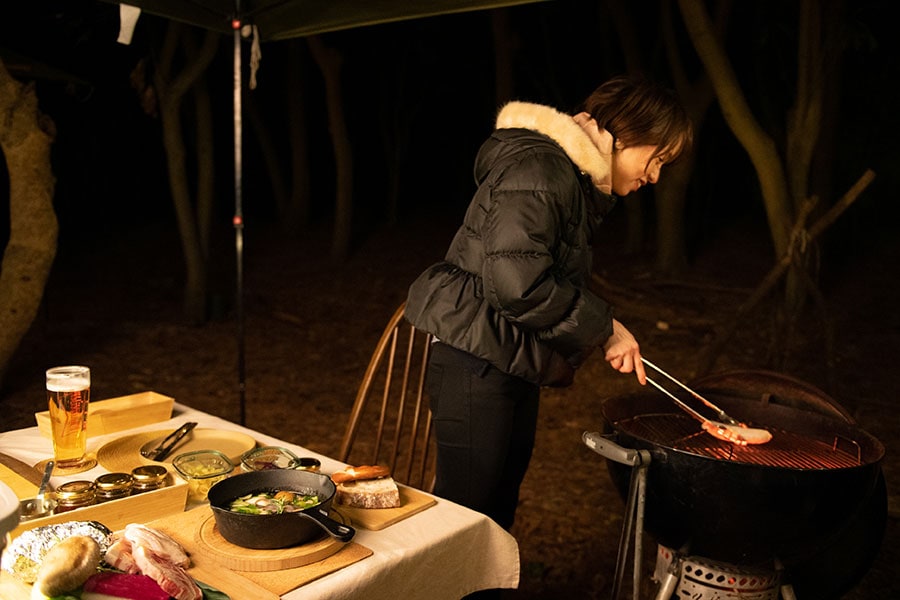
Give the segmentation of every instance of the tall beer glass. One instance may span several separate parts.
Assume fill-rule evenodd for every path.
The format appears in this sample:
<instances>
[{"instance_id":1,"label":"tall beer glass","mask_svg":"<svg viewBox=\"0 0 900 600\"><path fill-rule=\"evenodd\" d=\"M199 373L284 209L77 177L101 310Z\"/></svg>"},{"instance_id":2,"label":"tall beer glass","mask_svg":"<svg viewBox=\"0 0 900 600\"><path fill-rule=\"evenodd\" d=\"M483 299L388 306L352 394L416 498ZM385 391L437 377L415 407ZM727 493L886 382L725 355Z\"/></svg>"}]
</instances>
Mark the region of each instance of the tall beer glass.
<instances>
[{"instance_id":1,"label":"tall beer glass","mask_svg":"<svg viewBox=\"0 0 900 600\"><path fill-rule=\"evenodd\" d=\"M46 370L46 384L56 465L59 469L69 469L81 467L85 463L88 407L90 398L90 369L84 366L62 366Z\"/></svg>"}]
</instances>

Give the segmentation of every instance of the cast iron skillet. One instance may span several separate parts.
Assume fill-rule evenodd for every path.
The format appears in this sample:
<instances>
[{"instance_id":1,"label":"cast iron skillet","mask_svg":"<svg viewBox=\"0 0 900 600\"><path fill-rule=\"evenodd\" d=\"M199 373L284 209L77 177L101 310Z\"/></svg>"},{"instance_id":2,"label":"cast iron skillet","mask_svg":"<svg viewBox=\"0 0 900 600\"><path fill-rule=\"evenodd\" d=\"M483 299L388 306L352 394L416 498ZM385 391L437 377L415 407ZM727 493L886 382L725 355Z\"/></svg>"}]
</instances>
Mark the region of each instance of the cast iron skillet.
<instances>
[{"instance_id":1,"label":"cast iron skillet","mask_svg":"<svg viewBox=\"0 0 900 600\"><path fill-rule=\"evenodd\" d=\"M319 473L289 469L275 469L242 473L225 479L217 483L209 490L208 497L219 532L227 541L242 547L256 549L271 549L291 547L310 541L323 531L343 542L349 541L356 534L354 529L336 521L328 515L336 490L335 485L328 476ZM317 494L321 500L319 504L298 512L266 515L256 515L231 512L227 507L235 498L252 493L282 490L305 494Z\"/></svg>"}]
</instances>

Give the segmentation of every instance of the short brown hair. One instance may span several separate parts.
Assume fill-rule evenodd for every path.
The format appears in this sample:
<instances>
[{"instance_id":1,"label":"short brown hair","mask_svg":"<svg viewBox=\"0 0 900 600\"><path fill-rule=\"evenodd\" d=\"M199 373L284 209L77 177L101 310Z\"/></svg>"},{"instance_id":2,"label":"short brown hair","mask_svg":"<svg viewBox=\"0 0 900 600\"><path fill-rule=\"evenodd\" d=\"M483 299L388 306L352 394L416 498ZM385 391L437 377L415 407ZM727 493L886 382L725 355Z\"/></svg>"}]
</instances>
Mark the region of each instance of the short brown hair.
<instances>
[{"instance_id":1,"label":"short brown hair","mask_svg":"<svg viewBox=\"0 0 900 600\"><path fill-rule=\"evenodd\" d=\"M674 91L640 76L627 75L614 77L601 85L584 101L579 111L589 113L599 127L605 129L627 146L644 145L654 145L657 150L654 156L665 156L666 163L671 163L691 146L693 139L693 126Z\"/></svg>"}]
</instances>

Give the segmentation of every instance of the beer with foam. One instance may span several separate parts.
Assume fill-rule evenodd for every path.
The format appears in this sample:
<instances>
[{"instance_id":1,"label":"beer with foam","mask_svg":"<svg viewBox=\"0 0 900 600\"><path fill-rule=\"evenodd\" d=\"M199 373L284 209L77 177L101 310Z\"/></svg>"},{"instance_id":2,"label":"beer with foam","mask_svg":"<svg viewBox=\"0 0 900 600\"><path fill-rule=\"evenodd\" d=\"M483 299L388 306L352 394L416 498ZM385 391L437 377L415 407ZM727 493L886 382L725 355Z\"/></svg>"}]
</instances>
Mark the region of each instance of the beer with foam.
<instances>
[{"instance_id":1,"label":"beer with foam","mask_svg":"<svg viewBox=\"0 0 900 600\"><path fill-rule=\"evenodd\" d=\"M46 373L46 385L53 440L55 461L58 468L67 469L78 467L85 463L88 407L90 398L90 371L88 367L78 366L66 366L48 369Z\"/></svg>"}]
</instances>

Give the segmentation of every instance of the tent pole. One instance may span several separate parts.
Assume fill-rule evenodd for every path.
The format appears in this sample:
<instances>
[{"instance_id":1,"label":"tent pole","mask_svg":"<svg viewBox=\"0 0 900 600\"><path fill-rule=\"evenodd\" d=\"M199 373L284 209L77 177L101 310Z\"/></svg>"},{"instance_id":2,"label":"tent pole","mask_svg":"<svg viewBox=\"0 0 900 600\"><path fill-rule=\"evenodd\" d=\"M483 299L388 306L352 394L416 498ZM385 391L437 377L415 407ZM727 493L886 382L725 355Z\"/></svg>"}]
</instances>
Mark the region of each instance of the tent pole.
<instances>
[{"instance_id":1,"label":"tent pole","mask_svg":"<svg viewBox=\"0 0 900 600\"><path fill-rule=\"evenodd\" d=\"M233 37L233 57L234 133L234 164L235 210L233 221L235 232L236 264L236 292L238 375L239 399L239 422L242 426L246 425L245 368L243 285L243 225L242 202L242 93L241 70L241 39L240 0L235 0L235 14L232 21Z\"/></svg>"}]
</instances>

